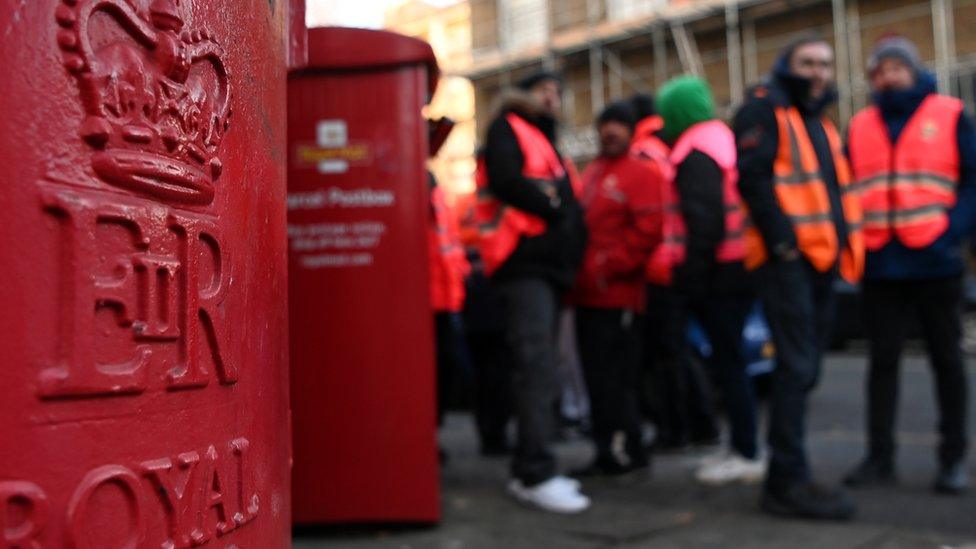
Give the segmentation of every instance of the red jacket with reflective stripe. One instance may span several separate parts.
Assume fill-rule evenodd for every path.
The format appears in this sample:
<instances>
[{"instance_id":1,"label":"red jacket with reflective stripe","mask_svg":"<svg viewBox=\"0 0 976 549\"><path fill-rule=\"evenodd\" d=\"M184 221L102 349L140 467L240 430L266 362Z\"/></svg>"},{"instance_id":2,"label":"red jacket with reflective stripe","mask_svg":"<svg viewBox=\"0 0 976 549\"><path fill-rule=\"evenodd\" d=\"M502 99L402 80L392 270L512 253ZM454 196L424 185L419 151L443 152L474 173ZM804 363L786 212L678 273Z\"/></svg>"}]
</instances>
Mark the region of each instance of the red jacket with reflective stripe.
<instances>
[{"instance_id":1,"label":"red jacket with reflective stripe","mask_svg":"<svg viewBox=\"0 0 976 549\"><path fill-rule=\"evenodd\" d=\"M443 191L436 186L431 189L432 222L428 230L428 249L431 302L434 312L459 312L463 309L465 297L465 278L470 272L470 266L460 241L456 218L444 199Z\"/></svg>"},{"instance_id":2,"label":"red jacket with reflective stripe","mask_svg":"<svg viewBox=\"0 0 976 549\"><path fill-rule=\"evenodd\" d=\"M725 238L716 251L716 261L723 263L742 262L746 253L744 237L745 221L745 212L738 188L738 173L736 165L736 147L734 134L722 121L712 120L691 127L683 133L670 153L670 164L674 167L679 166L693 150L697 150L707 155L719 166L723 173L723 194L725 209ZM670 285L673 280L673 270L686 260L686 240L687 228L680 209L679 196L672 177L667 183L665 193L664 234L662 243L654 252L648 266L647 274L650 282L661 285Z\"/></svg>"},{"instance_id":3,"label":"red jacket with reflective stripe","mask_svg":"<svg viewBox=\"0 0 976 549\"><path fill-rule=\"evenodd\" d=\"M651 251L661 239L662 209L659 189L664 183L664 177L660 170L653 164L626 155L618 158L597 158L584 170L582 200L589 237L581 270L572 295L573 302L580 306L603 308L617 308L643 311L645 306L644 288L644 269Z\"/></svg>"},{"instance_id":4,"label":"red jacket with reflective stripe","mask_svg":"<svg viewBox=\"0 0 976 549\"><path fill-rule=\"evenodd\" d=\"M891 143L888 129L878 108L874 106L864 109L853 118L849 133L849 146L853 162L852 169L864 213L864 236L867 249L873 251L881 249L894 237L910 248L926 248L944 233L949 225L948 212L956 203L956 188L960 175L960 162L956 128L964 105L958 99L932 94L925 99L910 119L895 144Z\"/></svg>"},{"instance_id":5,"label":"red jacket with reflective stripe","mask_svg":"<svg viewBox=\"0 0 976 549\"><path fill-rule=\"evenodd\" d=\"M657 203L661 206L661 216L668 215L664 210L667 204L676 204L677 199L673 185L674 170L670 160L670 148L657 134L663 127L663 119L656 114L640 121L635 130L630 152L632 156L653 166L661 175L651 192L655 193ZM674 262L670 255L675 251L664 244L674 239L674 223L664 221L662 216L662 234L651 253L645 268L645 281L659 285L671 285L671 272Z\"/></svg>"},{"instance_id":6,"label":"red jacket with reflective stripe","mask_svg":"<svg viewBox=\"0 0 976 549\"><path fill-rule=\"evenodd\" d=\"M476 213L479 229L479 249L487 275L494 273L515 250L522 236L538 236L546 231L546 222L538 217L502 204L492 196L488 188L487 173L482 159L480 159L476 181L478 197ZM558 195L557 181L568 175L575 191L579 188L578 177L571 165L567 167L543 132L513 112L505 117L517 139L524 158L522 172L524 176L552 197Z\"/></svg>"},{"instance_id":7,"label":"red jacket with reflective stripe","mask_svg":"<svg viewBox=\"0 0 976 549\"><path fill-rule=\"evenodd\" d=\"M672 176L672 170L669 162L670 148L657 134L663 127L663 120L660 116L654 115L640 121L636 126L631 146L630 153L638 159L655 163L665 177L669 180Z\"/></svg>"}]
</instances>

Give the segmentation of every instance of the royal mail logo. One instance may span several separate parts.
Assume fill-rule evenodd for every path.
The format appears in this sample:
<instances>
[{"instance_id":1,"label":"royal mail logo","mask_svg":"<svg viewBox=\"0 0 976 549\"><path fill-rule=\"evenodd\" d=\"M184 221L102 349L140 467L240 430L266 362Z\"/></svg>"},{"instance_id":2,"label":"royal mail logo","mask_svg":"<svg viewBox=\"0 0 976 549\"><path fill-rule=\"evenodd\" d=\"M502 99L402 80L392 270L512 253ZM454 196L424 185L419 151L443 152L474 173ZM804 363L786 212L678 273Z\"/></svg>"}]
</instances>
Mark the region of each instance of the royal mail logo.
<instances>
[{"instance_id":1,"label":"royal mail logo","mask_svg":"<svg viewBox=\"0 0 976 549\"><path fill-rule=\"evenodd\" d=\"M234 266L226 251L218 218L213 212L190 211L189 206L211 206L221 169L218 153L231 119L229 79L221 48L207 31L188 25L190 2L183 0L62 0L55 13L64 65L78 83L85 114L79 134L92 150L91 165L99 179L134 196L125 196L84 185L64 185L59 177L39 184L41 207L57 221L59 309L56 322L57 346L38 379L38 395L44 399L134 395L161 388L172 391L207 386L215 378L221 385L233 385L238 380L238 351L227 342Z\"/></svg>"},{"instance_id":2,"label":"royal mail logo","mask_svg":"<svg viewBox=\"0 0 976 549\"><path fill-rule=\"evenodd\" d=\"M229 79L223 60L224 52L207 30L190 28L179 0L152 0L145 14L128 0L63 0L57 10L58 40L65 66L77 81L86 116L79 133L94 152L91 162L96 175L109 184L173 203L210 204L214 197L214 185L223 168L217 155L231 118ZM93 24L95 14L108 16L120 32L108 33ZM105 44L105 35L123 37Z\"/></svg>"},{"instance_id":3,"label":"royal mail logo","mask_svg":"<svg viewBox=\"0 0 976 549\"><path fill-rule=\"evenodd\" d=\"M295 159L299 165L314 165L320 173L327 174L346 173L351 166L360 166L369 164L372 160L371 148L367 142L360 140L350 140L348 134L348 128L345 120L320 120L316 126L316 144L298 144L295 151Z\"/></svg>"}]
</instances>

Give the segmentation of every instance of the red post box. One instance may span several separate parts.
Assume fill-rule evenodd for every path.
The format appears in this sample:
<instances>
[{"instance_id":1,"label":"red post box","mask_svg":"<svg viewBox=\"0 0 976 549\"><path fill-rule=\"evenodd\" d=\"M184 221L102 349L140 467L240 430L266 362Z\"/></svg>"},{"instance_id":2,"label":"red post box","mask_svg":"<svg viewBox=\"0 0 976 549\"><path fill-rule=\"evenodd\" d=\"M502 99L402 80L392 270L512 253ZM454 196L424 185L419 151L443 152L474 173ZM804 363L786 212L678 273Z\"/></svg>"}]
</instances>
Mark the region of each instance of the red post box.
<instances>
[{"instance_id":1,"label":"red post box","mask_svg":"<svg viewBox=\"0 0 976 549\"><path fill-rule=\"evenodd\" d=\"M0 261L4 271L0 292L0 548L287 547L290 539L285 172L285 4L266 0L35 0L1 4L0 72L5 76L0 100L0 158L4 183L0 198Z\"/></svg>"},{"instance_id":2,"label":"red post box","mask_svg":"<svg viewBox=\"0 0 976 549\"><path fill-rule=\"evenodd\" d=\"M432 315L428 296L426 227L430 209L426 187L427 129L420 112L436 85L438 73L431 47L422 41L387 32L341 28L309 29L308 38L309 66L289 77L289 282L295 459L293 480L294 518L297 523L368 521L437 521L440 513L435 424L435 388Z\"/></svg>"}]
</instances>

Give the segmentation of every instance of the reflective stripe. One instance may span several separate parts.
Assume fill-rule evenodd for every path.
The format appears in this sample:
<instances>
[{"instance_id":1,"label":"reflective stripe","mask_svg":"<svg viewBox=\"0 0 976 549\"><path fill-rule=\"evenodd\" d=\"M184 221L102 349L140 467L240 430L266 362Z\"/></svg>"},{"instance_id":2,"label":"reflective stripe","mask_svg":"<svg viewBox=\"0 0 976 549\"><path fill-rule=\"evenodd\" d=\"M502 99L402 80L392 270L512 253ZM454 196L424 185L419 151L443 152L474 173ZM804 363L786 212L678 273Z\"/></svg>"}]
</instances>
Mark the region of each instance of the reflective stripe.
<instances>
[{"instance_id":1,"label":"reflective stripe","mask_svg":"<svg viewBox=\"0 0 976 549\"><path fill-rule=\"evenodd\" d=\"M883 224L887 225L889 221L893 219L895 223L915 222L933 216L937 216L946 213L946 208L941 205L928 205L926 206L909 209L900 209L894 212L888 211L879 211L873 210L865 213L865 221L875 224Z\"/></svg>"},{"instance_id":2,"label":"reflective stripe","mask_svg":"<svg viewBox=\"0 0 976 549\"><path fill-rule=\"evenodd\" d=\"M796 172L786 175L778 175L774 177L774 182L777 184L792 185L798 185L821 184L821 175L818 170L818 173L802 172Z\"/></svg>"},{"instance_id":3,"label":"reflective stripe","mask_svg":"<svg viewBox=\"0 0 976 549\"><path fill-rule=\"evenodd\" d=\"M794 215L788 216L794 225L801 225L816 224L834 221L830 213L826 212L827 213L822 213L802 215Z\"/></svg>"},{"instance_id":4,"label":"reflective stripe","mask_svg":"<svg viewBox=\"0 0 976 549\"><path fill-rule=\"evenodd\" d=\"M913 185L918 184L935 186L945 190L954 192L957 188L957 183L943 176L928 172L915 172L911 173L896 173L893 185ZM887 174L882 174L856 182L851 186L861 191L878 186L887 187L892 178Z\"/></svg>"},{"instance_id":5,"label":"reflective stripe","mask_svg":"<svg viewBox=\"0 0 976 549\"><path fill-rule=\"evenodd\" d=\"M928 206L923 206L919 208L902 209L895 211L895 224L900 223L913 222L933 216L938 216L946 213L945 206L938 204L933 204Z\"/></svg>"}]
</instances>

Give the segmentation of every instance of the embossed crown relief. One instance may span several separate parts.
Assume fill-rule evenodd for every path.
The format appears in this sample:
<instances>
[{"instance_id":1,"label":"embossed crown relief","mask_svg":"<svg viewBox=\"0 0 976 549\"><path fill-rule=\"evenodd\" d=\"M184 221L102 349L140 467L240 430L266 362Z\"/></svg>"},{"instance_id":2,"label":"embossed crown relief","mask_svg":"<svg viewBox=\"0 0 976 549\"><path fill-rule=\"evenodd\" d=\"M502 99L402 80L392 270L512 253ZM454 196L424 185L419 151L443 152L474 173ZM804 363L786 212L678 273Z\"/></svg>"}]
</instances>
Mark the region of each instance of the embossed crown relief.
<instances>
[{"instance_id":1,"label":"embossed crown relief","mask_svg":"<svg viewBox=\"0 0 976 549\"><path fill-rule=\"evenodd\" d=\"M62 0L56 10L57 40L66 70L76 80L84 114L78 133L89 149L94 173L117 192L84 186L41 184L45 210L59 219L61 245L60 272L61 279L58 358L41 372L39 387L41 398L82 397L136 394L161 386L169 390L205 387L214 377L227 386L239 378L234 352L226 342L225 301L230 286L232 263L224 252L216 217L209 211L222 167L218 155L231 118L230 83L222 49L208 31L189 25L191 0ZM101 336L108 322L113 337Z\"/></svg>"},{"instance_id":2,"label":"embossed crown relief","mask_svg":"<svg viewBox=\"0 0 976 549\"><path fill-rule=\"evenodd\" d=\"M153 0L143 16L129 0L64 0L57 10L58 38L65 66L77 81L86 116L80 128L80 135L93 151L91 163L96 174L107 183L172 203L209 204L214 198L214 185L223 170L217 154L231 118L229 79L223 60L224 52L206 29L189 28L178 0Z\"/></svg>"},{"instance_id":3,"label":"embossed crown relief","mask_svg":"<svg viewBox=\"0 0 976 549\"><path fill-rule=\"evenodd\" d=\"M62 406L43 406L44 421L74 422L94 412L103 418L131 398L149 392L172 393L172 399L153 399L170 410L179 409L191 395L186 390L233 386L238 380L239 350L228 344L228 295L232 295L233 262L225 250L213 204L221 173L220 149L230 124L232 98L224 51L207 30L192 26L193 0L59 0L53 22L65 68L77 84L84 115L77 126L96 176L107 185L94 185L52 174L38 184L42 210L53 220L50 247L57 252L54 292L59 302L51 321L54 333L50 354L40 366L35 390L43 403L69 400ZM0 547L39 547L54 525L53 507L66 505L65 535L70 546L99 547L93 536L127 538L118 546L178 548L204 545L254 520L259 510L258 479L248 464L250 444L245 437L230 437L197 447L173 449L170 455L94 467L79 480L70 498L62 501L60 488L49 498L42 487L29 480L0 480L0 512L9 501L26 502L29 515L17 528L4 527L0 515ZM116 531L98 533L89 520L94 516L120 517L117 501L97 496L107 484L122 489L128 523L119 517ZM165 514L166 538L151 540L148 513ZM110 399L120 405L83 406L92 399ZM225 403L224 399L197 399L193 402Z\"/></svg>"}]
</instances>

